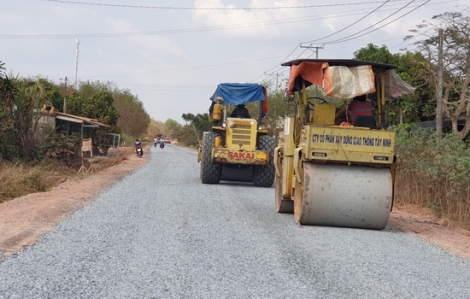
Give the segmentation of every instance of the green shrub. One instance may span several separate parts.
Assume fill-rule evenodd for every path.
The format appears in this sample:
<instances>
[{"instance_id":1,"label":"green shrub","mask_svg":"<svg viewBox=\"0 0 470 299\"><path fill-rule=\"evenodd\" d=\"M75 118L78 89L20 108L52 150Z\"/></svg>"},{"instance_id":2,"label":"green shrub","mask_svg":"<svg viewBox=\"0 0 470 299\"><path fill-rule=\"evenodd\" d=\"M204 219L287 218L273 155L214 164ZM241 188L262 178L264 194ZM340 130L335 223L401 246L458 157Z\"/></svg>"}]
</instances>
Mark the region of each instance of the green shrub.
<instances>
[{"instance_id":1,"label":"green shrub","mask_svg":"<svg viewBox=\"0 0 470 299\"><path fill-rule=\"evenodd\" d=\"M466 143L453 134L440 136L425 130L409 131L402 128L397 128L397 134L396 149L398 160L396 187L396 198L398 202L415 204L430 208L438 215L460 223L464 226L470 227L470 149Z\"/></svg>"}]
</instances>

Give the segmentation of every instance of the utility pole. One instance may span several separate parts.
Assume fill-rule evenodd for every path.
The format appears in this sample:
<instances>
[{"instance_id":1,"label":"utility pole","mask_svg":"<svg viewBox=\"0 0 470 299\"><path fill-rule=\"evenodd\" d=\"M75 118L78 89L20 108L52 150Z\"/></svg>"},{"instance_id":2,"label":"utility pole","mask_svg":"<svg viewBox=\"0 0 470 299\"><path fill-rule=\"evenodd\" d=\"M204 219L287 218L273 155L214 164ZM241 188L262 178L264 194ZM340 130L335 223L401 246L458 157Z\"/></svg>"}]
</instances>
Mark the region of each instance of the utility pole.
<instances>
[{"instance_id":1,"label":"utility pole","mask_svg":"<svg viewBox=\"0 0 470 299\"><path fill-rule=\"evenodd\" d=\"M324 45L318 46L314 46L311 44L307 46L300 45L300 48L302 48L315 49L316 57L317 60L318 58L318 53L319 49L324 49Z\"/></svg>"},{"instance_id":2,"label":"utility pole","mask_svg":"<svg viewBox=\"0 0 470 299\"><path fill-rule=\"evenodd\" d=\"M65 77L65 83L64 87L65 85L64 97L63 108L63 112L66 113L66 104L67 88L67 77Z\"/></svg>"},{"instance_id":3,"label":"utility pole","mask_svg":"<svg viewBox=\"0 0 470 299\"><path fill-rule=\"evenodd\" d=\"M279 73L276 73L276 84L275 82L276 86L275 84L275 89L277 92L278 88L278 83L279 77Z\"/></svg>"},{"instance_id":4,"label":"utility pole","mask_svg":"<svg viewBox=\"0 0 470 299\"><path fill-rule=\"evenodd\" d=\"M440 27L438 30L438 80L436 96L436 134L442 134L443 130L442 125L443 125L442 104L442 97L443 75L443 57L442 59L443 51L443 31Z\"/></svg>"},{"instance_id":5,"label":"utility pole","mask_svg":"<svg viewBox=\"0 0 470 299\"><path fill-rule=\"evenodd\" d=\"M264 74L270 77L274 77L275 75L275 90L278 90L279 78L279 73L267 73L265 72Z\"/></svg>"},{"instance_id":6,"label":"utility pole","mask_svg":"<svg viewBox=\"0 0 470 299\"><path fill-rule=\"evenodd\" d=\"M80 40L78 39L76 39L76 62L75 79L75 87L76 91L78 87L77 82L78 84L78 66L79 50Z\"/></svg>"}]
</instances>

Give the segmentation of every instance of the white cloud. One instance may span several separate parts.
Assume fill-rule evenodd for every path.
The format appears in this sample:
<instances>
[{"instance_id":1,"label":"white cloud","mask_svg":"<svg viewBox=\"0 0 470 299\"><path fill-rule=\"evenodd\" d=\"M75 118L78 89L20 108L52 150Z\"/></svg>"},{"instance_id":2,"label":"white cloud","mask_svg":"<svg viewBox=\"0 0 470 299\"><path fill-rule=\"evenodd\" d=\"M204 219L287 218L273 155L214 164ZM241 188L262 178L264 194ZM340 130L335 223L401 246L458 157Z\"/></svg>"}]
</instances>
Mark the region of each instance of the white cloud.
<instances>
[{"instance_id":1,"label":"white cloud","mask_svg":"<svg viewBox=\"0 0 470 299\"><path fill-rule=\"evenodd\" d=\"M332 16L323 19L322 26L327 28L328 29L332 31L335 31L336 27L335 24L339 23L339 19L335 16L337 15L330 15Z\"/></svg>"},{"instance_id":2,"label":"white cloud","mask_svg":"<svg viewBox=\"0 0 470 299\"><path fill-rule=\"evenodd\" d=\"M176 44L174 44L171 40L164 36L158 35L132 35L128 38L130 43L134 43L133 47L140 46L139 51L143 56L145 58L156 57L154 56L158 54L162 54L174 57L182 57L183 53ZM120 20L116 20L108 18L106 22L113 28L115 32L139 32L139 30L134 29L131 23Z\"/></svg>"},{"instance_id":3,"label":"white cloud","mask_svg":"<svg viewBox=\"0 0 470 299\"><path fill-rule=\"evenodd\" d=\"M289 9L275 9L269 10L259 9L236 9L230 10L230 8L241 8L245 7L249 8L272 7L286 7L299 5L297 0L285 0L272 2L267 0L255 0L251 1L244 6L237 1L237 5L233 4L229 4L225 5L222 0L196 0L193 6L200 9L193 12L193 17L196 22L199 22L209 27L223 28L223 33L234 36L251 37L266 37L270 38L280 35L280 30L275 24L277 20L286 19L294 17L293 10ZM227 8L223 10L211 10L202 8Z\"/></svg>"}]
</instances>

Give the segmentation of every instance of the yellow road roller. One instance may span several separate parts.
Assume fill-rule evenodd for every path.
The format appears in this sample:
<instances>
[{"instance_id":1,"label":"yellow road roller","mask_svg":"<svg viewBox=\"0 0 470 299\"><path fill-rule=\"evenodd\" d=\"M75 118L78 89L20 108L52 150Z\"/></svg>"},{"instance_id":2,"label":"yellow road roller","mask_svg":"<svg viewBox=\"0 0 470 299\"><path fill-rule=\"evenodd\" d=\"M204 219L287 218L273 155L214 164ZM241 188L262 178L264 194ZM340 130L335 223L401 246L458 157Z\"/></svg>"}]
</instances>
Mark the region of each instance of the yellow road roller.
<instances>
[{"instance_id":1,"label":"yellow road roller","mask_svg":"<svg viewBox=\"0 0 470 299\"><path fill-rule=\"evenodd\" d=\"M276 137L268 134L268 130L262 127L262 119L268 111L268 101L266 88L258 84L248 83L221 83L210 98L212 103L209 109L213 122L212 130L203 133L203 139L198 152L198 162L200 162L200 176L202 184L217 184L221 181L233 181L250 182L259 187L272 187L274 180L274 164L273 153L276 146ZM251 103L258 103L258 116L251 116L245 105Z\"/></svg>"},{"instance_id":2,"label":"yellow road roller","mask_svg":"<svg viewBox=\"0 0 470 299\"><path fill-rule=\"evenodd\" d=\"M291 68L286 93L286 100L292 102L295 109L295 116L286 118L274 152L275 174L275 208L278 213L293 213L296 223L304 225L334 226L382 230L387 225L393 203L395 167L395 133L385 129L384 109L388 99L413 93L414 89L401 79L394 70L394 65L347 59L298 59L280 64ZM332 102L348 99L348 105L339 111ZM316 96L311 96L314 90Z\"/></svg>"}]
</instances>

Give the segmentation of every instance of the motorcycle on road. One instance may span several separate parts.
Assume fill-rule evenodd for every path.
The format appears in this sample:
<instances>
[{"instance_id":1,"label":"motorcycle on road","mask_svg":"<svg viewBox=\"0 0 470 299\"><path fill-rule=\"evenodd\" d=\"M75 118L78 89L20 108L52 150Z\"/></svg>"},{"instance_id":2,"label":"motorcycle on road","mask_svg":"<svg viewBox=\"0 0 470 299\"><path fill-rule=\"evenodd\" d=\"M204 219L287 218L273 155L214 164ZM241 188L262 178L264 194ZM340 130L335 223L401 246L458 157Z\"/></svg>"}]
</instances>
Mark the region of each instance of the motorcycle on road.
<instances>
[{"instance_id":1,"label":"motorcycle on road","mask_svg":"<svg viewBox=\"0 0 470 299\"><path fill-rule=\"evenodd\" d=\"M143 156L143 150L141 146L137 147L136 151L138 156L141 157Z\"/></svg>"},{"instance_id":2,"label":"motorcycle on road","mask_svg":"<svg viewBox=\"0 0 470 299\"><path fill-rule=\"evenodd\" d=\"M143 153L142 145L140 141L138 140L140 139L136 139L135 144L136 154L140 157L142 157Z\"/></svg>"}]
</instances>

